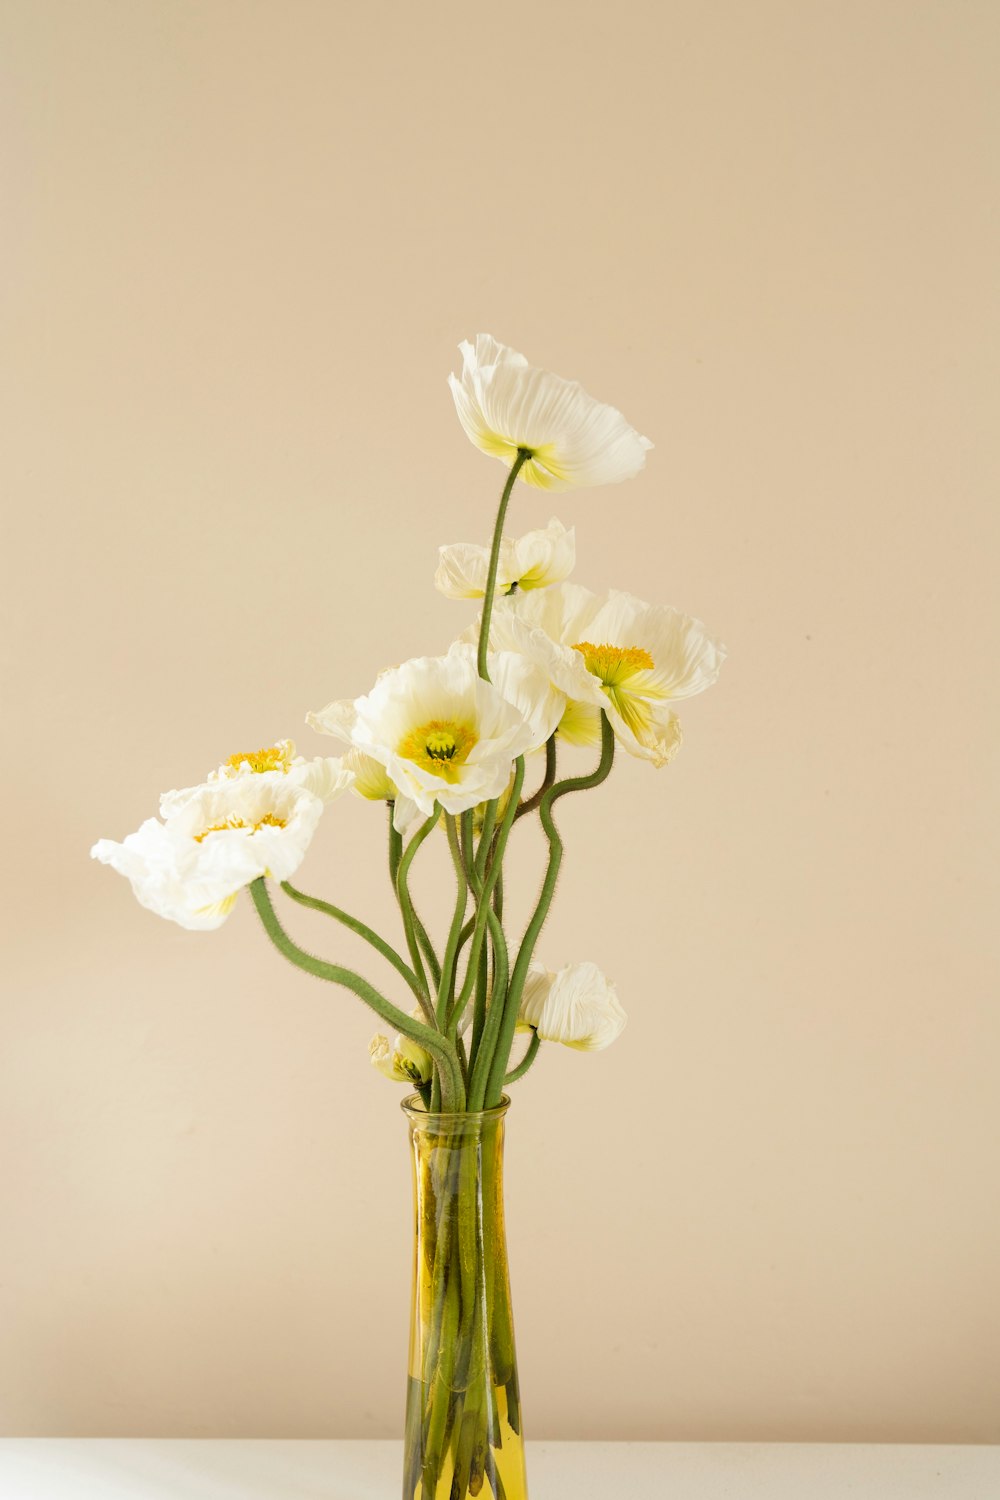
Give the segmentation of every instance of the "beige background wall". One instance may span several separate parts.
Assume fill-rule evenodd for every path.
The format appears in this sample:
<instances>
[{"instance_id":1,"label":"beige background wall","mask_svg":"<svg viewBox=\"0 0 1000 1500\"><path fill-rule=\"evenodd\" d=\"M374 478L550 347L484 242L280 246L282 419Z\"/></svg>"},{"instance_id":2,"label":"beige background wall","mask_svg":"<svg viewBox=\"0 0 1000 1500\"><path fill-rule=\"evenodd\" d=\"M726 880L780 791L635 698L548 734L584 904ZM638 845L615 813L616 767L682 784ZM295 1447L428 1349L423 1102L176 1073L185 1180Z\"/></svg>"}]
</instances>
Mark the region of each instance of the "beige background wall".
<instances>
[{"instance_id":1,"label":"beige background wall","mask_svg":"<svg viewBox=\"0 0 1000 1500\"><path fill-rule=\"evenodd\" d=\"M398 1094L367 1065L371 1020L356 1002L298 976L267 949L245 904L218 934L190 935L139 910L122 880L86 859L90 842L136 828L163 788L195 780L226 754L291 733L313 754L330 747L303 727L305 710L366 688L382 664L445 647L469 616L429 586L438 542L487 536L502 472L463 439L444 383L459 339L484 328L620 406L658 445L639 481L561 498L519 490L514 531L558 516L579 528L579 580L677 604L707 619L732 649L721 684L686 711L687 745L669 772L623 763L605 793L565 807L570 860L543 953L551 964L592 957L615 976L632 1021L617 1047L594 1058L549 1049L517 1095L509 1136L509 1209L523 1382L535 1436L1000 1441L995 911L996 465L986 432L997 403L997 6L987 3L347 4L6 0L1 4L6 671L5 915L9 918L0 1095L0 1425L6 1434L391 1435L400 1427L408 1288L409 1180ZM301 883L389 921L380 812L352 801L332 813ZM525 891L533 893L541 850L528 838L518 851ZM333 949L321 918L289 918L303 941Z\"/></svg>"}]
</instances>

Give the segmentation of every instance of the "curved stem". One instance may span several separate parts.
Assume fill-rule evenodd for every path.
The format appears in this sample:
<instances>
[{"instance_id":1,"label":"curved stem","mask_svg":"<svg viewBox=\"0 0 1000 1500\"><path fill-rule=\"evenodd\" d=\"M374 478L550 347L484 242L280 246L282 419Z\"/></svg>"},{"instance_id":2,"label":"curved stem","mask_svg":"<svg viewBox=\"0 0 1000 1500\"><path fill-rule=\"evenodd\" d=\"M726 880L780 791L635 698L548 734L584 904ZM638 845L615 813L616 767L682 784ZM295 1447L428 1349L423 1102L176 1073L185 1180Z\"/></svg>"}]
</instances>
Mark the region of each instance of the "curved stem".
<instances>
[{"instance_id":1,"label":"curved stem","mask_svg":"<svg viewBox=\"0 0 1000 1500\"><path fill-rule=\"evenodd\" d=\"M287 881L283 881L280 886L286 894L302 906L319 911L333 918L362 937L385 958L407 983L419 1003L428 997L422 993L418 977L391 945L366 924L336 906L301 892Z\"/></svg>"},{"instance_id":2,"label":"curved stem","mask_svg":"<svg viewBox=\"0 0 1000 1500\"><path fill-rule=\"evenodd\" d=\"M476 920L466 975L461 992L452 1010L451 1023L463 1013L478 975L484 936L488 926L493 933L490 921L496 922L491 903L494 886L500 870L506 841L513 823L513 818L524 774L524 758L517 757L513 787L497 838L495 856L483 882L479 882L474 866L467 871L476 905ZM497 923L501 939L503 934Z\"/></svg>"},{"instance_id":3,"label":"curved stem","mask_svg":"<svg viewBox=\"0 0 1000 1500\"><path fill-rule=\"evenodd\" d=\"M552 806L558 798L571 792L591 789L602 783L610 773L614 761L615 740L607 714L601 710L602 752L598 766L590 775L564 779L550 787L543 797L540 806L540 820L549 842L549 859L540 895L521 944L509 982L503 1021L494 1054L485 1098L487 1107L491 1107L499 1101L514 1033L522 990L537 939L547 917L555 889L564 850L563 843L552 816Z\"/></svg>"},{"instance_id":4,"label":"curved stem","mask_svg":"<svg viewBox=\"0 0 1000 1500\"><path fill-rule=\"evenodd\" d=\"M527 1048L519 1063L506 1074L504 1080L504 1087L522 1078L536 1059L540 1046L540 1040L537 1030L533 1030Z\"/></svg>"},{"instance_id":5,"label":"curved stem","mask_svg":"<svg viewBox=\"0 0 1000 1500\"><path fill-rule=\"evenodd\" d=\"M502 928L488 900L484 897L494 956L494 971L489 1004L482 1033L481 1042L473 1068L468 1091L468 1109L473 1112L483 1109L504 1020L509 968L506 943Z\"/></svg>"},{"instance_id":6,"label":"curved stem","mask_svg":"<svg viewBox=\"0 0 1000 1500\"><path fill-rule=\"evenodd\" d=\"M419 915L413 906L411 900L410 913L417 940L431 975L431 982L435 989L440 980L441 967L428 932Z\"/></svg>"},{"instance_id":7,"label":"curved stem","mask_svg":"<svg viewBox=\"0 0 1000 1500\"><path fill-rule=\"evenodd\" d=\"M410 906L410 915L414 933L432 974L433 983L436 987L440 977L440 967L432 943L424 926L411 901ZM389 823L389 872L394 894L397 894L397 877L403 850L403 838L394 825L394 804L388 801Z\"/></svg>"},{"instance_id":8,"label":"curved stem","mask_svg":"<svg viewBox=\"0 0 1000 1500\"><path fill-rule=\"evenodd\" d=\"M398 1008L361 976L349 969L315 957L299 947L284 930L274 910L264 877L257 877L248 888L263 926L272 943L283 956L306 973L349 989L391 1026L421 1044L431 1054L441 1074L444 1106L448 1111L464 1108L465 1093L456 1052L450 1043L434 1028L414 1019Z\"/></svg>"},{"instance_id":9,"label":"curved stem","mask_svg":"<svg viewBox=\"0 0 1000 1500\"><path fill-rule=\"evenodd\" d=\"M515 815L515 820L532 812L539 806L544 795L553 784L555 779L556 763L556 738L554 733L546 743L546 766L543 780L535 792L520 805Z\"/></svg>"},{"instance_id":10,"label":"curved stem","mask_svg":"<svg viewBox=\"0 0 1000 1500\"><path fill-rule=\"evenodd\" d=\"M489 854L495 830L498 799L493 799L486 806L479 841L474 860L476 873L481 882L484 878Z\"/></svg>"},{"instance_id":11,"label":"curved stem","mask_svg":"<svg viewBox=\"0 0 1000 1500\"><path fill-rule=\"evenodd\" d=\"M469 889L459 844L458 821L456 817L446 817L446 828L456 876L456 902L446 947L437 997L437 1011L438 1025L443 1029L447 1027L454 988L454 978L461 933L468 899Z\"/></svg>"},{"instance_id":12,"label":"curved stem","mask_svg":"<svg viewBox=\"0 0 1000 1500\"><path fill-rule=\"evenodd\" d=\"M436 826L440 815L436 803L434 810L428 819L419 827L400 857L396 874L396 890L412 965L422 984L425 994L429 995L426 973L421 956L417 930L417 920L408 888L408 873L414 858L420 847ZM430 1023L434 1025L434 1013L428 998L420 1001Z\"/></svg>"},{"instance_id":13,"label":"curved stem","mask_svg":"<svg viewBox=\"0 0 1000 1500\"><path fill-rule=\"evenodd\" d=\"M477 661L478 675L486 681L490 680L487 668L487 655L491 620L504 522L508 505L515 481L523 465L531 456L531 450L519 448L507 478L502 494L495 523L481 619Z\"/></svg>"}]
</instances>

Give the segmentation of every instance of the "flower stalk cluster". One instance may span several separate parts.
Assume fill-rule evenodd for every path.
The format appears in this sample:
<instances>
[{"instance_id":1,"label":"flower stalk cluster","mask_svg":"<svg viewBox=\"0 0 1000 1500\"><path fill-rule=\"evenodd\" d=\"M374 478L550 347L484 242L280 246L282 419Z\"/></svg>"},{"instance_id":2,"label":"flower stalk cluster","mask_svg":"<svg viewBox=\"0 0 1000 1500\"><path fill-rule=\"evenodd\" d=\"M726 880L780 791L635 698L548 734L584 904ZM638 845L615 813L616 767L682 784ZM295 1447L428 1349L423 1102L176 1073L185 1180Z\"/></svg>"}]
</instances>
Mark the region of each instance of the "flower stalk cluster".
<instances>
[{"instance_id":1,"label":"flower stalk cluster","mask_svg":"<svg viewBox=\"0 0 1000 1500\"><path fill-rule=\"evenodd\" d=\"M553 900L565 850L555 806L571 793L596 789L610 776L617 750L657 766L669 764L681 742L674 704L713 683L725 653L696 619L615 591L600 596L566 581L575 561L575 535L555 519L517 539L504 532L518 480L536 488L565 489L619 481L640 472L650 446L614 408L595 402L580 386L530 366L523 357L483 334L463 348L463 372L449 379L459 418L472 442L508 467L488 548L466 543L441 548L436 583L449 598L481 600L479 620L440 657L415 658L383 673L365 696L333 702L308 716L310 726L343 742L343 756L304 759L290 740L229 757L199 785L163 794L159 814L119 844L101 839L92 853L128 877L141 904L193 930L218 927L247 888L267 939L284 958L303 972L352 991L395 1035L376 1034L370 1056L380 1073L416 1088L431 1113L477 1113L499 1105L504 1089L528 1073L544 1040L593 1051L615 1040L626 1020L613 986L591 962L549 972L535 955ZM304 892L292 883L326 808L347 791L388 805L388 867L403 942L389 938L339 905ZM387 988L332 960L311 955L289 936L273 896L275 883L288 901L315 910L362 938L391 971ZM547 846L541 889L523 934L512 935L504 916L504 861L518 822L536 816ZM421 920L414 895L424 846L444 839L454 874L454 904L446 932L434 936ZM593 756L589 769L563 773L564 747ZM511 1061L518 1030L529 1036L521 1058Z\"/></svg>"}]
</instances>

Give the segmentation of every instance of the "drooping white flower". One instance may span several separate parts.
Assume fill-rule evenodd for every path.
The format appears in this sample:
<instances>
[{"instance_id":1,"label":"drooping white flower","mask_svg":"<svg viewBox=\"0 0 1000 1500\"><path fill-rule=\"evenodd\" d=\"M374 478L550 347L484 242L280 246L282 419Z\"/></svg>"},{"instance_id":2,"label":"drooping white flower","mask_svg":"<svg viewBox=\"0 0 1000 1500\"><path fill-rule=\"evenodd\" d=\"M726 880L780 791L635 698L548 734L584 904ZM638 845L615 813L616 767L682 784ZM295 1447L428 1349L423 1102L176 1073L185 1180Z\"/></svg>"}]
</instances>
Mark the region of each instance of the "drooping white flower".
<instances>
[{"instance_id":1,"label":"drooping white flower","mask_svg":"<svg viewBox=\"0 0 1000 1500\"><path fill-rule=\"evenodd\" d=\"M394 819L398 828L401 804L413 803L427 817L435 805L453 816L500 795L508 784L514 759L534 747L539 730L494 685L479 678L472 653L456 652L443 657L414 659L380 675L370 693L352 702L339 702L309 716L309 723L341 737L382 765L398 790Z\"/></svg>"},{"instance_id":2,"label":"drooping white flower","mask_svg":"<svg viewBox=\"0 0 1000 1500\"><path fill-rule=\"evenodd\" d=\"M671 704L705 690L718 678L726 649L709 635L701 622L670 607L653 605L616 590L599 597L579 585L563 584L536 594L516 595L496 601L491 626L491 648L520 651L548 672L553 683L575 707L568 721L572 738L584 743L596 730L593 709L605 709L619 741L629 753L664 766L674 757L681 742L680 728Z\"/></svg>"},{"instance_id":3,"label":"drooping white flower","mask_svg":"<svg viewBox=\"0 0 1000 1500\"><path fill-rule=\"evenodd\" d=\"M375 1034L369 1045L369 1053L373 1066L390 1080L415 1085L428 1082L432 1076L433 1064L430 1054L418 1043L398 1032L391 1043L384 1034Z\"/></svg>"},{"instance_id":4,"label":"drooping white flower","mask_svg":"<svg viewBox=\"0 0 1000 1500\"><path fill-rule=\"evenodd\" d=\"M333 801L353 784L355 777L353 770L339 757L317 757L309 760L296 754L293 740L286 739L252 752L243 752L232 755L216 769L208 773L205 783L196 786L168 791L160 796L160 815L167 818L179 811L203 786L250 777L264 777L305 787L325 803Z\"/></svg>"},{"instance_id":5,"label":"drooping white flower","mask_svg":"<svg viewBox=\"0 0 1000 1500\"><path fill-rule=\"evenodd\" d=\"M567 578L575 567L575 530L567 530L556 518L552 518L547 528L532 531L517 539L503 538L500 549L496 587L498 595L507 594L516 588L525 591L548 587ZM458 600L482 598L486 590L490 553L489 547L466 543L459 543L440 547L434 586L447 597Z\"/></svg>"},{"instance_id":6,"label":"drooping white flower","mask_svg":"<svg viewBox=\"0 0 1000 1500\"><path fill-rule=\"evenodd\" d=\"M266 873L279 881L290 878L301 863L324 809L321 798L285 776L257 775L221 780L197 789L162 822L151 818L121 843L101 839L91 850L92 856L126 876L140 905L191 930L207 930L219 927L234 906L239 890Z\"/></svg>"},{"instance_id":7,"label":"drooping white flower","mask_svg":"<svg viewBox=\"0 0 1000 1500\"><path fill-rule=\"evenodd\" d=\"M534 960L529 968L519 1008L518 1030L535 1029L542 1040L558 1042L578 1050L599 1050L611 1044L620 1034L628 1020L614 986L593 963L585 962L567 966L557 972L549 971Z\"/></svg>"},{"instance_id":8,"label":"drooping white flower","mask_svg":"<svg viewBox=\"0 0 1000 1500\"><path fill-rule=\"evenodd\" d=\"M632 429L618 410L592 399L580 385L528 364L524 356L481 333L474 342L460 344L463 361L461 376L449 375L449 383L461 423L473 444L510 467L522 447L532 454L518 475L531 485L548 489L586 487L625 480L641 471L650 442Z\"/></svg>"}]
</instances>

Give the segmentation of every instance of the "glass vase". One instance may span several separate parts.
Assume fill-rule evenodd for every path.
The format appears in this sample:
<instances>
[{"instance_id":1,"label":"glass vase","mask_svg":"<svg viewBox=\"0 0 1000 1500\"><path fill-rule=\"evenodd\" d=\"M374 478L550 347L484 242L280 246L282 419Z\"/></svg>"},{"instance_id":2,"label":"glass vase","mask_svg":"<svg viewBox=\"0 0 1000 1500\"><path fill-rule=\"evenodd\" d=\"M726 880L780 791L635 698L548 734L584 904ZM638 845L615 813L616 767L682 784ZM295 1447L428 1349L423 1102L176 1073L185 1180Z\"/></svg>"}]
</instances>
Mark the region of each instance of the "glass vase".
<instances>
[{"instance_id":1,"label":"glass vase","mask_svg":"<svg viewBox=\"0 0 1000 1500\"><path fill-rule=\"evenodd\" d=\"M416 1094L402 1104L408 1118L414 1183L415 1233L404 1458L403 1500L460 1500L481 1495L487 1500L527 1500L522 1423L513 1330L504 1224L502 1167L506 1098L495 1108L471 1114L427 1113Z\"/></svg>"}]
</instances>

